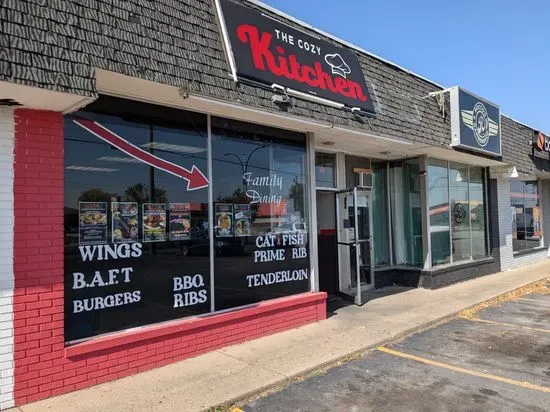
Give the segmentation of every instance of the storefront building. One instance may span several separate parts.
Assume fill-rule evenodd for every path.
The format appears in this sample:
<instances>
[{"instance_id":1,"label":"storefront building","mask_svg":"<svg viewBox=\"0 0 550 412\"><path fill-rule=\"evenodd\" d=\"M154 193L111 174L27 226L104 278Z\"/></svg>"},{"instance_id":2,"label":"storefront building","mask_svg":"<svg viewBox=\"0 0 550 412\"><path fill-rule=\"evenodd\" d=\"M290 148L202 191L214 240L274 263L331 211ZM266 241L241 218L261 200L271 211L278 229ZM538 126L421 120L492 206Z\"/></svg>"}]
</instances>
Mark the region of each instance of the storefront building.
<instances>
[{"instance_id":1,"label":"storefront building","mask_svg":"<svg viewBox=\"0 0 550 412\"><path fill-rule=\"evenodd\" d=\"M495 170L493 174L497 181L499 197L498 205L500 241L501 269L505 270L546 259L548 255L549 237L544 235L550 233L550 159L548 151L548 139L544 133L509 118L503 117L503 155L507 157L512 168Z\"/></svg>"},{"instance_id":2,"label":"storefront building","mask_svg":"<svg viewBox=\"0 0 550 412\"><path fill-rule=\"evenodd\" d=\"M0 341L0 407L7 408L116 379L246 340L325 319L327 294L364 303L367 290L392 285L434 288L546 258L548 247L544 234L550 224L548 144L543 134L501 114L497 105L457 87L448 89L255 1L197 1L57 2L40 6L22 0L6 2L0 10L6 34L0 74L1 255L2 322Z\"/></svg>"}]
</instances>

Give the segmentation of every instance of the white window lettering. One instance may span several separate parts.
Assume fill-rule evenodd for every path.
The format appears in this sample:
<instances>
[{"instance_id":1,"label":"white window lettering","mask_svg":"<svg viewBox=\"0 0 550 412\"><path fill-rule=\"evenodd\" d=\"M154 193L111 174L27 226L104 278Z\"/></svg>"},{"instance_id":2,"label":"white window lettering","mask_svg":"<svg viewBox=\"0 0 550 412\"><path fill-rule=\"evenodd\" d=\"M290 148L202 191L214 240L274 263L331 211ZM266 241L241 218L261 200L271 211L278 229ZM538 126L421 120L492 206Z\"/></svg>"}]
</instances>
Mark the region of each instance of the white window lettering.
<instances>
[{"instance_id":1,"label":"white window lettering","mask_svg":"<svg viewBox=\"0 0 550 412\"><path fill-rule=\"evenodd\" d=\"M308 269L297 269L295 270L289 270L265 273L251 275L247 275L246 278L248 282L248 288L272 285L278 283L307 280L308 278Z\"/></svg>"},{"instance_id":2,"label":"white window lettering","mask_svg":"<svg viewBox=\"0 0 550 412\"><path fill-rule=\"evenodd\" d=\"M74 300L76 301L73 301L73 313L78 313L83 311L84 309L82 302L83 301L78 300Z\"/></svg>"},{"instance_id":3,"label":"white window lettering","mask_svg":"<svg viewBox=\"0 0 550 412\"><path fill-rule=\"evenodd\" d=\"M125 283L129 283L130 281L130 273L134 272L132 267L124 267L126 268L121 268L120 271L124 276L124 281Z\"/></svg>"},{"instance_id":4,"label":"white window lettering","mask_svg":"<svg viewBox=\"0 0 550 412\"><path fill-rule=\"evenodd\" d=\"M117 283L118 283L116 274L117 275L120 272L119 269L112 269L108 270L109 281L108 282L109 285L113 285Z\"/></svg>"},{"instance_id":5,"label":"white window lettering","mask_svg":"<svg viewBox=\"0 0 550 412\"><path fill-rule=\"evenodd\" d=\"M108 260L109 258L113 259L117 259L118 257L118 250L116 246L117 245L111 245L108 244L104 245L100 245L100 252L101 250L104 252L101 257L97 260L104 260L102 259Z\"/></svg>"},{"instance_id":6,"label":"white window lettering","mask_svg":"<svg viewBox=\"0 0 550 412\"><path fill-rule=\"evenodd\" d=\"M84 274L79 272L75 272L74 274L73 272L73 289L81 289L85 287L86 287L86 283L84 279L85 278Z\"/></svg>"},{"instance_id":7,"label":"white window lettering","mask_svg":"<svg viewBox=\"0 0 550 412\"><path fill-rule=\"evenodd\" d=\"M181 278L179 277L175 277L173 278L173 282L174 288L173 286L173 291L181 291L183 288L183 283Z\"/></svg>"},{"instance_id":8,"label":"white window lettering","mask_svg":"<svg viewBox=\"0 0 550 412\"><path fill-rule=\"evenodd\" d=\"M292 251L292 258L295 259L303 258L307 257L307 249L303 247L299 247L301 248L293 248Z\"/></svg>"},{"instance_id":9,"label":"white window lettering","mask_svg":"<svg viewBox=\"0 0 550 412\"><path fill-rule=\"evenodd\" d=\"M84 262L93 260L97 247L98 246L79 246L79 250L81 254L82 259Z\"/></svg>"},{"instance_id":10,"label":"white window lettering","mask_svg":"<svg viewBox=\"0 0 550 412\"><path fill-rule=\"evenodd\" d=\"M102 277L100 271L95 271L94 276L89 286L92 287L100 287L105 286L105 282L104 282Z\"/></svg>"}]
</instances>

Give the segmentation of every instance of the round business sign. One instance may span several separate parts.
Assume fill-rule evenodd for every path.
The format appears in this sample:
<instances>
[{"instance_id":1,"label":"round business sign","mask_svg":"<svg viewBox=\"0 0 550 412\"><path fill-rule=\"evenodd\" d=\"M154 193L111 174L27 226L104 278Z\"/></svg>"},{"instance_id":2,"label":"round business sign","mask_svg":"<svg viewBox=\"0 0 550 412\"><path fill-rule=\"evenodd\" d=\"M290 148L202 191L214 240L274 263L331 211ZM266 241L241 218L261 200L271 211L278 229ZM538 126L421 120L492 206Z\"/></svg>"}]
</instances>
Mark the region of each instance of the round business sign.
<instances>
[{"instance_id":1,"label":"round business sign","mask_svg":"<svg viewBox=\"0 0 550 412\"><path fill-rule=\"evenodd\" d=\"M453 215L456 223L461 223L464 219L466 216L466 211L464 205L461 203L456 203L454 207Z\"/></svg>"},{"instance_id":2,"label":"round business sign","mask_svg":"<svg viewBox=\"0 0 550 412\"><path fill-rule=\"evenodd\" d=\"M489 132L489 119L488 115L487 110L483 103L477 102L473 109L473 130L475 138L478 144L482 147L486 146L489 140L490 135Z\"/></svg>"}]
</instances>

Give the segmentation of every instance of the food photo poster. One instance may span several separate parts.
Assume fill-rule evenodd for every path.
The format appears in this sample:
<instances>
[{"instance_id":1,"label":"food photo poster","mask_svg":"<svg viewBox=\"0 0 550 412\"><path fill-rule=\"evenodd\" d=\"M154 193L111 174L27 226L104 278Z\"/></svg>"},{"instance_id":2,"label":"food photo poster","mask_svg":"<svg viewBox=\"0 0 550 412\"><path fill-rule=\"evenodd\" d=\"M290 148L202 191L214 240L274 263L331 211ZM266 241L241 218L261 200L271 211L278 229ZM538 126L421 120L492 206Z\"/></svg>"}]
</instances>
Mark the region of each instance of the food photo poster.
<instances>
[{"instance_id":1,"label":"food photo poster","mask_svg":"<svg viewBox=\"0 0 550 412\"><path fill-rule=\"evenodd\" d=\"M124 243L137 242L139 237L138 222L139 217L138 214L138 202L112 202L111 206L112 214L112 239L113 243Z\"/></svg>"},{"instance_id":2,"label":"food photo poster","mask_svg":"<svg viewBox=\"0 0 550 412\"><path fill-rule=\"evenodd\" d=\"M171 241L185 240L190 239L191 231L191 222L190 203L169 203L169 237Z\"/></svg>"},{"instance_id":3,"label":"food photo poster","mask_svg":"<svg viewBox=\"0 0 550 412\"><path fill-rule=\"evenodd\" d=\"M90 245L107 243L107 202L79 202L79 245Z\"/></svg>"},{"instance_id":4,"label":"food photo poster","mask_svg":"<svg viewBox=\"0 0 550 412\"><path fill-rule=\"evenodd\" d=\"M234 204L234 231L236 236L250 236L251 210L249 204Z\"/></svg>"},{"instance_id":5,"label":"food photo poster","mask_svg":"<svg viewBox=\"0 0 550 412\"><path fill-rule=\"evenodd\" d=\"M158 242L166 240L166 203L143 203L143 242Z\"/></svg>"},{"instance_id":6,"label":"food photo poster","mask_svg":"<svg viewBox=\"0 0 550 412\"><path fill-rule=\"evenodd\" d=\"M228 237L233 236L233 204L217 203L215 207L215 232L216 236L221 237Z\"/></svg>"}]
</instances>

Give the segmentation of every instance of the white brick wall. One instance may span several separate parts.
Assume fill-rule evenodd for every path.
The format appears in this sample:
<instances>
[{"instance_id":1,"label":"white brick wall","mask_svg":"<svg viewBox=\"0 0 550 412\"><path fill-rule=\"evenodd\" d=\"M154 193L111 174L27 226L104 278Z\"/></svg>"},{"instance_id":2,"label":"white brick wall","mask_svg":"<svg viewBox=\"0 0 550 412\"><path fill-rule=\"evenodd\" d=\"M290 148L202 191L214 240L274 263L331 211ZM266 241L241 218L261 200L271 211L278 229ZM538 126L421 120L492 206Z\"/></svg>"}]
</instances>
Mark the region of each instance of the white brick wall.
<instances>
[{"instance_id":1,"label":"white brick wall","mask_svg":"<svg viewBox=\"0 0 550 412\"><path fill-rule=\"evenodd\" d=\"M500 179L497 181L498 203L499 233L500 239L500 250L501 270L509 269L537 262L547 257L547 249L543 248L538 252L531 253L514 256L512 241L512 213L510 199L510 180ZM547 219L550 218L550 213L546 213L543 209L542 217Z\"/></svg>"},{"instance_id":2,"label":"white brick wall","mask_svg":"<svg viewBox=\"0 0 550 412\"><path fill-rule=\"evenodd\" d=\"M6 409L14 406L13 389L14 370L13 347L13 290L14 286L13 263L13 228L14 224L13 189L14 115L13 109L0 107L0 409Z\"/></svg>"}]
</instances>

